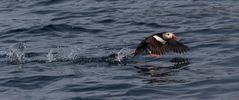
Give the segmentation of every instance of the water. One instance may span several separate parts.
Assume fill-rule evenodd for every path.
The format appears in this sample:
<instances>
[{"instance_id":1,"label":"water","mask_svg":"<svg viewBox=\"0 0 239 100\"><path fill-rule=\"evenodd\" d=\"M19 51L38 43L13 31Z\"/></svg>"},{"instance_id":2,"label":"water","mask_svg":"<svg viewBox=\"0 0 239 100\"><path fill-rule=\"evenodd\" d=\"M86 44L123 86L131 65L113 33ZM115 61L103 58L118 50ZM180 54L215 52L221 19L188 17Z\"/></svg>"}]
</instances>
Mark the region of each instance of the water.
<instances>
[{"instance_id":1,"label":"water","mask_svg":"<svg viewBox=\"0 0 239 100\"><path fill-rule=\"evenodd\" d=\"M239 55L238 51L239 35L239 1L235 0L183 0L179 1L171 0L151 0L147 1L143 0L0 0L0 40L0 94L1 100L102 100L156 100L160 99L167 100L222 100L226 99L235 100L239 98L239 72L238 63ZM178 39L186 44L191 50L187 53L182 55L174 54L168 54L159 59L144 56L136 57L130 57L132 51L143 38L157 32L162 32L164 31L175 32Z\"/></svg>"}]
</instances>

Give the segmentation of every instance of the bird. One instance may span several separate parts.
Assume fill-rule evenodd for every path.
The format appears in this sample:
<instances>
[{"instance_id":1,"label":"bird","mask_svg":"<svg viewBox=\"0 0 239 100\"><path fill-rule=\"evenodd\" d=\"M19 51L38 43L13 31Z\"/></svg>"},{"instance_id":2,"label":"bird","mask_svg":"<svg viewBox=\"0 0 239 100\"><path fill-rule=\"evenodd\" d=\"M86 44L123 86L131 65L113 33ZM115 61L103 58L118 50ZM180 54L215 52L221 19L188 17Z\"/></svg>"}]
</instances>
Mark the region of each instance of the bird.
<instances>
[{"instance_id":1,"label":"bird","mask_svg":"<svg viewBox=\"0 0 239 100\"><path fill-rule=\"evenodd\" d=\"M151 35L147 37L143 40L141 42L136 48L134 52L133 51L132 55L135 56L142 54L146 54L145 53L150 55L151 56L158 58L160 58L160 56L165 54L166 53L170 52L181 53L187 52L190 49L187 46L180 42L176 40L176 35L174 33L170 32L162 32L160 33L156 33Z\"/></svg>"}]
</instances>

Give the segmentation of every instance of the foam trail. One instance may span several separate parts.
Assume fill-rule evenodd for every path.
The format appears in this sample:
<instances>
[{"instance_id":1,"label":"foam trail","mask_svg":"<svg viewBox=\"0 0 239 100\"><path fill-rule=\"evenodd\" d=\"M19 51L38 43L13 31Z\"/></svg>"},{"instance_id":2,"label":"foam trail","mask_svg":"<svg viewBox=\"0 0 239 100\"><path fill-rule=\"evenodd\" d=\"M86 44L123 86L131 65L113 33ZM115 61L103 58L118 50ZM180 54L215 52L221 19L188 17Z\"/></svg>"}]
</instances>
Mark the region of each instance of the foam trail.
<instances>
[{"instance_id":1,"label":"foam trail","mask_svg":"<svg viewBox=\"0 0 239 100\"><path fill-rule=\"evenodd\" d=\"M2 53L2 57L7 57L8 59L7 61L14 64L21 64L35 62L45 63L54 62L63 62L82 63L100 63L119 64L123 64L128 63L128 58L130 57L131 49L127 48L123 48L117 52L114 53L106 56L96 57L88 57L82 56L84 52L82 52L82 48L76 47L65 48L59 47L54 49L54 48L49 50L49 51L46 56L45 54L46 59L41 59L43 60L37 59L27 58L28 53L26 53L26 45L23 43L18 43L16 44L15 44L10 47L6 51L0 52Z\"/></svg>"}]
</instances>

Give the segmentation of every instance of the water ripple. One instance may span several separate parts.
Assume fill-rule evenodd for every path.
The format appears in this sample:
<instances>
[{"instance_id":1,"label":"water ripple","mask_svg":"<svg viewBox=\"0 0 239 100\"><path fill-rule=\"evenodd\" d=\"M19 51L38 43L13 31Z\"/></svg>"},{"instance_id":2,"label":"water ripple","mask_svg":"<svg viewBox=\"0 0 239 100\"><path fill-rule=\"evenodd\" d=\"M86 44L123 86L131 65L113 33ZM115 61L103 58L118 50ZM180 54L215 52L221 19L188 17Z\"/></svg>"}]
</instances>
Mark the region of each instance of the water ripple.
<instances>
[{"instance_id":1,"label":"water ripple","mask_svg":"<svg viewBox=\"0 0 239 100\"><path fill-rule=\"evenodd\" d=\"M133 99L154 100L160 99L167 100L202 100L238 99L238 70L239 49L238 45L239 41L238 28L239 2L235 0L218 1L202 0L186 0L182 1L162 0L152 0L148 1L142 0L51 0L1 0L0 3L0 63L0 97L5 100L70 100L87 99L129 100ZM130 55L140 41L146 37L154 33L165 31L175 32L177 39L190 47L190 51L185 54L174 54L170 53L158 59L145 55L134 57Z\"/></svg>"},{"instance_id":2,"label":"water ripple","mask_svg":"<svg viewBox=\"0 0 239 100\"><path fill-rule=\"evenodd\" d=\"M21 89L25 89L29 90L34 89L45 87L45 86L50 84L51 83L56 81L62 78L70 77L73 75L65 76L43 76L37 75L39 76L32 76L20 78L18 77L9 78L5 79L0 79L6 82L2 83L1 82L1 86L10 87L16 87ZM45 81L42 81L43 80Z\"/></svg>"}]
</instances>

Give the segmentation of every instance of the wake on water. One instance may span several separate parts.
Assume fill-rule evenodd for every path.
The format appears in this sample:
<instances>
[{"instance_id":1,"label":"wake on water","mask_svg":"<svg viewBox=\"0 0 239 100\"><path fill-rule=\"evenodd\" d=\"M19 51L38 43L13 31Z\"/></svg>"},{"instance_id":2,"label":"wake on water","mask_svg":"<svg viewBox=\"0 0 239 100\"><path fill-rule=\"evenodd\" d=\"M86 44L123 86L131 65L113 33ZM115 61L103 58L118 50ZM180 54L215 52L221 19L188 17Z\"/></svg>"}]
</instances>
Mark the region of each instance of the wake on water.
<instances>
[{"instance_id":1,"label":"wake on water","mask_svg":"<svg viewBox=\"0 0 239 100\"><path fill-rule=\"evenodd\" d=\"M169 56L164 58L156 59L152 57L143 56L131 57L132 49L126 48L124 48L118 51L111 54L105 55L107 56L94 57L90 57L82 56L82 54L85 51L78 47L66 48L58 47L54 49L50 49L47 53L43 54L36 54L44 57L44 59L35 58L37 59L35 59L31 57L29 52L27 52L27 47L25 43L18 43L16 44L11 46L5 50L1 51L0 52L0 58L1 63L14 64L19 64L21 65L29 63L52 63L56 62L69 63L79 64L94 63L106 63L112 65L112 64L117 65L125 65L130 66L135 68L140 71L138 72L141 73L146 74L152 76L162 76L170 74L176 71L178 71L184 69L188 67L187 65L190 64L190 59L186 58L178 57L171 57ZM161 80L147 80L150 82L156 82ZM161 65L163 64L161 63L165 64L167 65Z\"/></svg>"},{"instance_id":2,"label":"wake on water","mask_svg":"<svg viewBox=\"0 0 239 100\"><path fill-rule=\"evenodd\" d=\"M1 61L4 63L5 62L12 64L22 64L35 62L42 63L62 62L81 63L100 63L119 64L134 64L140 62L152 62L156 60L157 63L159 60L157 59L152 58L148 57L132 57L131 54L133 50L129 48L124 48L118 51L108 55L99 57L90 57L82 56L83 51L82 48L76 47L66 48L60 47L60 46L54 49L50 49L49 52L40 56L44 56L45 59L33 59L25 55L29 55L27 51L27 45L24 43L17 43L4 50L0 52L1 53L0 55L2 59ZM160 57L160 62L161 61L167 60L170 59L169 61L174 64L173 66L188 64L189 60L188 58L182 57L170 57L170 55L162 59Z\"/></svg>"},{"instance_id":3,"label":"wake on water","mask_svg":"<svg viewBox=\"0 0 239 100\"><path fill-rule=\"evenodd\" d=\"M18 43L11 46L5 50L0 51L0 55L2 59L6 58L5 59L0 61L5 62L13 64L22 64L34 62L46 63L55 62L65 62L84 63L88 63L92 62L96 63L99 62L115 63L119 64L124 62L129 55L131 50L128 48L124 48L122 49L118 52L116 52L107 56L99 57L85 57L81 55L80 56L81 48L77 47L69 48L66 49L61 47L57 47L56 49L50 49L48 53L45 55L45 59L38 59L34 60L30 58L29 58L25 56L29 54L26 52L27 46L25 43Z\"/></svg>"}]
</instances>

